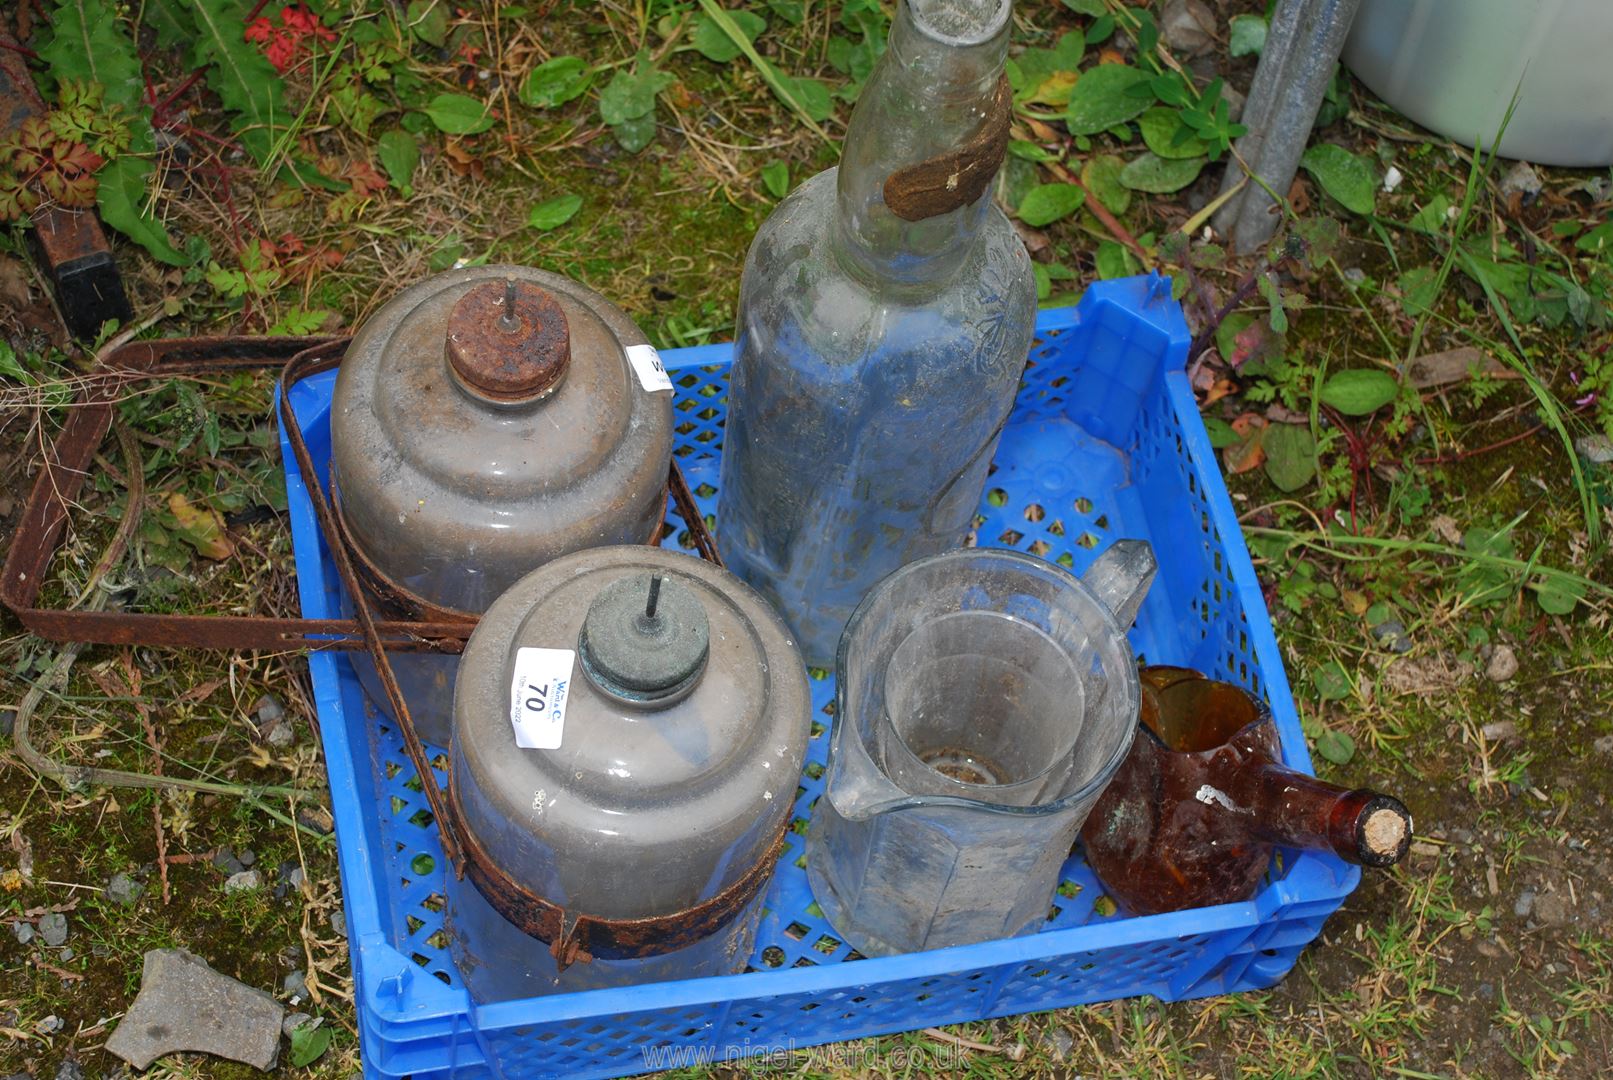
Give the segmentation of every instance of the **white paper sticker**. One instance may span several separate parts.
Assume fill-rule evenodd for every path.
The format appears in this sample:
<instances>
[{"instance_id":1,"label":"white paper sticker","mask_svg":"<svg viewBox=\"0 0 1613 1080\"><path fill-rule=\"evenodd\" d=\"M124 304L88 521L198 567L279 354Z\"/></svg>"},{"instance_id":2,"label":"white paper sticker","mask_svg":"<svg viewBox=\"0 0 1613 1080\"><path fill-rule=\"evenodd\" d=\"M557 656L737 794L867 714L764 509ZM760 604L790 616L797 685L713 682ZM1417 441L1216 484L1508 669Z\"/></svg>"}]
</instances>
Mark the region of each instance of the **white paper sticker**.
<instances>
[{"instance_id":1,"label":"white paper sticker","mask_svg":"<svg viewBox=\"0 0 1613 1080\"><path fill-rule=\"evenodd\" d=\"M562 745L565 713L575 658L575 650L523 647L517 650L511 687L510 714L516 742L519 747L531 749L557 749Z\"/></svg>"},{"instance_id":2,"label":"white paper sticker","mask_svg":"<svg viewBox=\"0 0 1613 1080\"><path fill-rule=\"evenodd\" d=\"M671 380L662 363L655 348L648 344L628 346L625 351L630 362L636 372L642 386L648 392L669 391L673 388Z\"/></svg>"}]
</instances>

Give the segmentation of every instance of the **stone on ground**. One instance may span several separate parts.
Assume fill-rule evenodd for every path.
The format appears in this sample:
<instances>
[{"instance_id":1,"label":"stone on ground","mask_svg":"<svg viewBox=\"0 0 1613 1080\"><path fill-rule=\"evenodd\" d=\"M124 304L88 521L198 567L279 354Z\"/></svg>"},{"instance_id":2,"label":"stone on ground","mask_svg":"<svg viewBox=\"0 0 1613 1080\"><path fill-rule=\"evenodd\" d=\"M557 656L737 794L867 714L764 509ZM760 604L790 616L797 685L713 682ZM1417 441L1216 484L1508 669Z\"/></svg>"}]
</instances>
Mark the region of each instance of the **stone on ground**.
<instances>
[{"instance_id":1,"label":"stone on ground","mask_svg":"<svg viewBox=\"0 0 1613 1080\"><path fill-rule=\"evenodd\" d=\"M145 954L141 990L104 1048L141 1070L160 1057L177 1052L200 1052L237 1061L265 1071L275 1068L284 1011L271 995L214 971L205 961L184 949L154 949Z\"/></svg>"}]
</instances>

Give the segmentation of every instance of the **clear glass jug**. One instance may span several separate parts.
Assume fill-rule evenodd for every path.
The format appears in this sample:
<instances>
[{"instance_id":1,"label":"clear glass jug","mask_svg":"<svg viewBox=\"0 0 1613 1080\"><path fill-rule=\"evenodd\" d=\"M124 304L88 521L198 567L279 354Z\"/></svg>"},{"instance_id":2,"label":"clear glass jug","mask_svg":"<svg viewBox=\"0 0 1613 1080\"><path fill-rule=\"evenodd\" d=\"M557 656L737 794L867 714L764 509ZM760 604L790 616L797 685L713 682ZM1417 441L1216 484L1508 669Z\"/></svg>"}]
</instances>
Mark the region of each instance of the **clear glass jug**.
<instances>
[{"instance_id":1,"label":"clear glass jug","mask_svg":"<svg viewBox=\"0 0 1613 1080\"><path fill-rule=\"evenodd\" d=\"M853 947L867 955L888 955L1008 937L1031 931L1045 919L1060 868L1088 812L1128 752L1136 727L1140 686L1126 633L1156 572L1152 549L1144 541L1122 540L1111 546L1080 580L1052 563L1008 550L965 549L917 561L886 578L856 610L841 641L837 661L838 696L825 793L818 803L806 841L809 883L828 920Z\"/></svg>"}]
</instances>

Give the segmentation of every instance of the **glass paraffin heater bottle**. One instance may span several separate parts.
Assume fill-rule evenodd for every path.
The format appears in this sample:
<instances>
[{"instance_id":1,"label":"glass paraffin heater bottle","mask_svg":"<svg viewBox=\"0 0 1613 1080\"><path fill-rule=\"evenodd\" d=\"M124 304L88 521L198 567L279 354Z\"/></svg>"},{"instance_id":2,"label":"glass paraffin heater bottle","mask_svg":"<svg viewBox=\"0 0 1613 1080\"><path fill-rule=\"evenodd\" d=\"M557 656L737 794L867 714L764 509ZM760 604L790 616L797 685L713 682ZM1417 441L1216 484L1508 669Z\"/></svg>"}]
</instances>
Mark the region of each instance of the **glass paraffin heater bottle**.
<instances>
[{"instance_id":1,"label":"glass paraffin heater bottle","mask_svg":"<svg viewBox=\"0 0 1613 1080\"><path fill-rule=\"evenodd\" d=\"M963 543L1024 366L1034 327L1036 293L1029 259L1013 227L991 201L990 186L1006 148L1010 98L1004 74L1011 0L900 0L888 44L851 117L840 166L815 175L787 198L762 226L748 254L739 303L719 507L719 543L726 565L773 602L792 626L808 664L829 666L849 615L874 584L904 564Z\"/></svg>"}]
</instances>

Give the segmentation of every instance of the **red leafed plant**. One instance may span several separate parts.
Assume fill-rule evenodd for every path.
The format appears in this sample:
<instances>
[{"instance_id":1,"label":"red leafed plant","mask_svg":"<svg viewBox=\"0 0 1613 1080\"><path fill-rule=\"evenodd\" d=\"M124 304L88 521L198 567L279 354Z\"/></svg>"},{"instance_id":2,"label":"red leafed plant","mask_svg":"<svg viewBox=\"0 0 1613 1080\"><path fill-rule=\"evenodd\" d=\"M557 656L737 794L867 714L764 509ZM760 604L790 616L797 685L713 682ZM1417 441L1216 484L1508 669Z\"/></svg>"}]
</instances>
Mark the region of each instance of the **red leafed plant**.
<instances>
[{"instance_id":1,"label":"red leafed plant","mask_svg":"<svg viewBox=\"0 0 1613 1080\"><path fill-rule=\"evenodd\" d=\"M106 161L84 144L58 135L45 118L35 117L26 120L13 132L0 138L0 221L19 219L32 212L44 199L65 207L81 208L94 205L97 185L93 175Z\"/></svg>"},{"instance_id":2,"label":"red leafed plant","mask_svg":"<svg viewBox=\"0 0 1613 1080\"><path fill-rule=\"evenodd\" d=\"M284 6L279 13L279 25L275 25L268 16L261 16L246 26L244 36L247 41L260 45L265 56L278 72L283 74L293 67L311 40L336 41L336 35L320 23L317 17L304 6Z\"/></svg>"}]
</instances>

